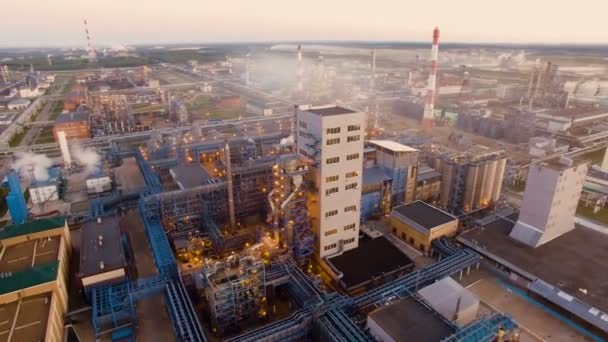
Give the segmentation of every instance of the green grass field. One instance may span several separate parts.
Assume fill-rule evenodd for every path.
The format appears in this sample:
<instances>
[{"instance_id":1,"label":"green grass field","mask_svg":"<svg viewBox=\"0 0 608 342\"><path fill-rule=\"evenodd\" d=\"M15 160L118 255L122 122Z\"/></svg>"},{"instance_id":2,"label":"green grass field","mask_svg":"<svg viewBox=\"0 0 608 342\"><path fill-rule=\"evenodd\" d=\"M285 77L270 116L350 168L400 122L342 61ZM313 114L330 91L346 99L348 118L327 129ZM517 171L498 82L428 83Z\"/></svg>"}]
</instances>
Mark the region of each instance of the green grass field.
<instances>
[{"instance_id":1,"label":"green grass field","mask_svg":"<svg viewBox=\"0 0 608 342\"><path fill-rule=\"evenodd\" d=\"M53 121L54 120L60 115L63 110L64 105L63 101L57 101L55 103L51 113L50 113L49 117L49 121Z\"/></svg>"},{"instance_id":2,"label":"green grass field","mask_svg":"<svg viewBox=\"0 0 608 342\"><path fill-rule=\"evenodd\" d=\"M603 208L596 213L593 212L594 208L593 206L586 207L586 206L580 204L577 208L577 215L600 223L608 226L608 208Z\"/></svg>"},{"instance_id":3,"label":"green grass field","mask_svg":"<svg viewBox=\"0 0 608 342\"><path fill-rule=\"evenodd\" d=\"M163 111L166 110L165 105L161 104L152 104L144 103L142 104L136 104L132 105L132 110L134 114L153 112Z\"/></svg>"},{"instance_id":4,"label":"green grass field","mask_svg":"<svg viewBox=\"0 0 608 342\"><path fill-rule=\"evenodd\" d=\"M43 129L36 138L34 142L34 144L43 144L50 143L54 142L53 130L52 126L48 126Z\"/></svg>"}]
</instances>

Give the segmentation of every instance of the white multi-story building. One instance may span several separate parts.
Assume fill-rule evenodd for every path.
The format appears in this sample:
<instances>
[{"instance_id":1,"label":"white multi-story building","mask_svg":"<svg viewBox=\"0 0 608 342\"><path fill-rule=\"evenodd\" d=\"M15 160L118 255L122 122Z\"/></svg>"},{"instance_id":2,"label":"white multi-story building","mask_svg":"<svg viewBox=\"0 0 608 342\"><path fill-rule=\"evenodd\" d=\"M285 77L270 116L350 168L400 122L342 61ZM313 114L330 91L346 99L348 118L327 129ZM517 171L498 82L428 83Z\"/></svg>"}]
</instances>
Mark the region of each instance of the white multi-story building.
<instances>
[{"instance_id":1,"label":"white multi-story building","mask_svg":"<svg viewBox=\"0 0 608 342\"><path fill-rule=\"evenodd\" d=\"M31 200L33 204L40 204L44 203L48 201L54 201L59 199L58 194L58 188L56 183L52 182L41 182L38 184L30 186L29 191Z\"/></svg>"},{"instance_id":2,"label":"white multi-story building","mask_svg":"<svg viewBox=\"0 0 608 342\"><path fill-rule=\"evenodd\" d=\"M365 125L365 113L336 106L310 107L299 106L297 113L297 121L296 125L298 154L311 163L311 173L315 186L309 204L313 230L315 234L315 247L318 257L322 258L357 247L359 231L363 148Z\"/></svg>"},{"instance_id":3,"label":"white multi-story building","mask_svg":"<svg viewBox=\"0 0 608 342\"><path fill-rule=\"evenodd\" d=\"M575 228L575 214L588 169L588 163L561 157L530 166L523 202L518 221L510 234L511 237L533 247L537 247L554 239Z\"/></svg>"}]
</instances>

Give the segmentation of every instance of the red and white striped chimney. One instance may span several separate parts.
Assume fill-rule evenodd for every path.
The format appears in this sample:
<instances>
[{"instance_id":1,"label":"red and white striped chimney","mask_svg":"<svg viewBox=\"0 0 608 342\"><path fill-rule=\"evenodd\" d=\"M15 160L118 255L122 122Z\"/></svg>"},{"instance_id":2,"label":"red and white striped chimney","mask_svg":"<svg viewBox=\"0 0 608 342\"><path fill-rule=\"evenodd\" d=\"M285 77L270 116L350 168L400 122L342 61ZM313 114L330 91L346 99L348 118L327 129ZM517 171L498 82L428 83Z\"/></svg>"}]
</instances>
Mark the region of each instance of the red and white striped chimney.
<instances>
[{"instance_id":1,"label":"red and white striped chimney","mask_svg":"<svg viewBox=\"0 0 608 342\"><path fill-rule=\"evenodd\" d=\"M298 45L297 48L297 72L296 70L297 76L297 91L302 93L303 89L303 75L302 54L302 50L301 45Z\"/></svg>"},{"instance_id":2,"label":"red and white striped chimney","mask_svg":"<svg viewBox=\"0 0 608 342\"><path fill-rule=\"evenodd\" d=\"M87 42L87 51L89 59L93 61L96 59L96 53L93 47L92 41L88 28L88 24L86 19L83 19L84 23L85 31Z\"/></svg>"},{"instance_id":3,"label":"red and white striped chimney","mask_svg":"<svg viewBox=\"0 0 608 342\"><path fill-rule=\"evenodd\" d=\"M431 65L427 88L427 91L425 101L425 107L422 122L424 128L428 128L432 127L434 120L434 105L435 101L436 79L438 64L438 52L439 30L437 26L433 32L433 40L431 56Z\"/></svg>"}]
</instances>

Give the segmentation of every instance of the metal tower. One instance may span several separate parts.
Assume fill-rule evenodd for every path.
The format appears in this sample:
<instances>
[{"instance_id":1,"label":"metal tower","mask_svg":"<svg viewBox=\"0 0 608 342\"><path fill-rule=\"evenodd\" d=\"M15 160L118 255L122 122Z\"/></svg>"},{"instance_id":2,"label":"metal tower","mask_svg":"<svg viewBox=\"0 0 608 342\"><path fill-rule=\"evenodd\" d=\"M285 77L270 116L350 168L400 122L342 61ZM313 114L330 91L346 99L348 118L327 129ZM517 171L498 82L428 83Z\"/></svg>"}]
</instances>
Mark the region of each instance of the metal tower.
<instances>
[{"instance_id":1,"label":"metal tower","mask_svg":"<svg viewBox=\"0 0 608 342\"><path fill-rule=\"evenodd\" d=\"M87 42L87 49L88 57L90 61L95 61L97 57L96 52L93 47L92 41L88 28L87 20L85 18L84 20L84 24Z\"/></svg>"}]
</instances>

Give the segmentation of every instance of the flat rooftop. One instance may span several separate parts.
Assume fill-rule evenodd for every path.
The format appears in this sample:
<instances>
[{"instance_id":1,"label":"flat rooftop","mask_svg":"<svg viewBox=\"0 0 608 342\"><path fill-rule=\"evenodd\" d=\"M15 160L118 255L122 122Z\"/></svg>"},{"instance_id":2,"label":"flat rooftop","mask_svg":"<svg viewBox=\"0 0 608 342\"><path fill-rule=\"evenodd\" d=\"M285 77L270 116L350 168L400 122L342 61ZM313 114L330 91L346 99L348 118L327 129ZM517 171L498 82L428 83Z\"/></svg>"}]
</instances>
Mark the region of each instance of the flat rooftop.
<instances>
[{"instance_id":1,"label":"flat rooftop","mask_svg":"<svg viewBox=\"0 0 608 342\"><path fill-rule=\"evenodd\" d=\"M369 140L369 143L390 151L397 152L417 152L418 150L414 148L394 141L388 140Z\"/></svg>"},{"instance_id":2,"label":"flat rooftop","mask_svg":"<svg viewBox=\"0 0 608 342\"><path fill-rule=\"evenodd\" d=\"M65 223L65 216L54 216L56 217L47 218L31 221L26 223L7 226L4 228L0 229L0 240L2 240L20 236L59 228L64 227Z\"/></svg>"},{"instance_id":3,"label":"flat rooftop","mask_svg":"<svg viewBox=\"0 0 608 342\"><path fill-rule=\"evenodd\" d=\"M86 111L74 111L76 112L71 112L66 114L62 114L58 116L55 120L55 124L59 124L77 122L88 122L89 118L89 113Z\"/></svg>"},{"instance_id":4,"label":"flat rooftop","mask_svg":"<svg viewBox=\"0 0 608 342\"><path fill-rule=\"evenodd\" d=\"M422 201L418 200L411 203L393 208L393 212L397 213L400 216L408 219L428 230L430 230L440 225L456 220L456 217L433 206Z\"/></svg>"},{"instance_id":5,"label":"flat rooftop","mask_svg":"<svg viewBox=\"0 0 608 342\"><path fill-rule=\"evenodd\" d=\"M0 305L0 342L8 341L8 338L12 331L11 341L44 341L46 332L50 309L51 299L51 293L44 294L23 298L19 301L15 301L7 304ZM14 327L12 326L14 321Z\"/></svg>"},{"instance_id":6,"label":"flat rooftop","mask_svg":"<svg viewBox=\"0 0 608 342\"><path fill-rule=\"evenodd\" d=\"M203 185L210 177L206 170L198 165L180 165L170 169L170 172L173 177L175 181L181 189L190 189L199 186Z\"/></svg>"},{"instance_id":7,"label":"flat rooftop","mask_svg":"<svg viewBox=\"0 0 608 342\"><path fill-rule=\"evenodd\" d=\"M514 214L487 224L483 228L465 233L458 239L464 239L477 245L523 270L555 286L561 290L579 299L604 311L608 311L608 275L606 263L608 259L608 235L578 226L573 230L535 249L508 237L517 219L518 215ZM582 293L579 289L587 289L587 294Z\"/></svg>"},{"instance_id":8,"label":"flat rooftop","mask_svg":"<svg viewBox=\"0 0 608 342\"><path fill-rule=\"evenodd\" d=\"M373 319L382 329L396 341L401 341L434 342L439 341L453 334L453 332L449 325L442 320L439 315L434 313L416 301L415 299L410 297L400 300L388 306L379 309L373 312L369 315L369 319Z\"/></svg>"},{"instance_id":9,"label":"flat rooftop","mask_svg":"<svg viewBox=\"0 0 608 342\"><path fill-rule=\"evenodd\" d=\"M79 274L84 277L101 273L108 271L125 267L126 263L122 247L121 234L118 222L118 218L114 217L104 218L101 224L94 221L88 222L83 225L81 229L80 262ZM99 266L102 261L104 265L103 269ZM100 236L103 241L100 246Z\"/></svg>"},{"instance_id":10,"label":"flat rooftop","mask_svg":"<svg viewBox=\"0 0 608 342\"><path fill-rule=\"evenodd\" d=\"M0 260L0 273L11 272L16 272L33 267L50 263L57 260L60 243L60 236L55 236L55 237L33 240L18 244L6 247L5 251Z\"/></svg>"},{"instance_id":11,"label":"flat rooftop","mask_svg":"<svg viewBox=\"0 0 608 342\"><path fill-rule=\"evenodd\" d=\"M342 107L338 106L334 106L332 107L323 107L315 108L313 107L309 109L305 110L306 111L322 116L326 116L339 115L346 114L357 113L356 111Z\"/></svg>"},{"instance_id":12,"label":"flat rooftop","mask_svg":"<svg viewBox=\"0 0 608 342\"><path fill-rule=\"evenodd\" d=\"M383 236L373 239L366 236L360 240L357 248L347 251L340 255L328 258L327 262L332 265L339 271L343 273L342 280L347 288L352 288L383 275L400 269L413 268L414 262Z\"/></svg>"}]
</instances>

